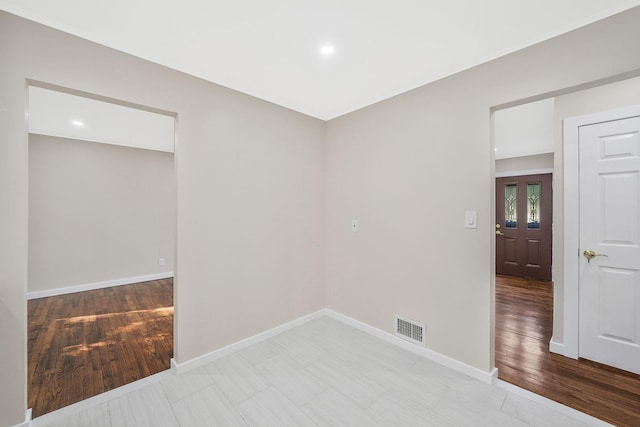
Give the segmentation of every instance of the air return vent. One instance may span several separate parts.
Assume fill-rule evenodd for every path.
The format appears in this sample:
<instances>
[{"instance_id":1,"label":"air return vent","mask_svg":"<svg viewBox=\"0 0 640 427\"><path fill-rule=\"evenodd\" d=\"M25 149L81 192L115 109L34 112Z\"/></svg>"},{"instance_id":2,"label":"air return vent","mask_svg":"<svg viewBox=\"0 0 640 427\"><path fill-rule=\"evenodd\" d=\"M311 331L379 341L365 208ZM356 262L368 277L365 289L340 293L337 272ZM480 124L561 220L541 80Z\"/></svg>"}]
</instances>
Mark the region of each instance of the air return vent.
<instances>
[{"instance_id":1,"label":"air return vent","mask_svg":"<svg viewBox=\"0 0 640 427\"><path fill-rule=\"evenodd\" d=\"M396 315L395 318L395 327L396 335L402 338L415 344L424 345L424 339L425 325L419 323L409 319Z\"/></svg>"}]
</instances>

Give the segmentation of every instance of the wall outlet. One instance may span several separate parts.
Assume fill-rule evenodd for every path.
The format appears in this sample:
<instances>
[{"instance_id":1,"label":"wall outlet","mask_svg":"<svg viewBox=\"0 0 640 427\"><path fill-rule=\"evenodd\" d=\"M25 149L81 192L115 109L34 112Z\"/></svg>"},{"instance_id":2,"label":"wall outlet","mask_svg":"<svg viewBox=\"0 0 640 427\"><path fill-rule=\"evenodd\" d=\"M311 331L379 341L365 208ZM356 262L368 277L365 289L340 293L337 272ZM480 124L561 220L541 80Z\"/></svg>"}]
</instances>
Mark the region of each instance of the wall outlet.
<instances>
[{"instance_id":1,"label":"wall outlet","mask_svg":"<svg viewBox=\"0 0 640 427\"><path fill-rule=\"evenodd\" d=\"M165 264L165 258L159 258L158 263L160 266L164 266Z\"/></svg>"}]
</instances>

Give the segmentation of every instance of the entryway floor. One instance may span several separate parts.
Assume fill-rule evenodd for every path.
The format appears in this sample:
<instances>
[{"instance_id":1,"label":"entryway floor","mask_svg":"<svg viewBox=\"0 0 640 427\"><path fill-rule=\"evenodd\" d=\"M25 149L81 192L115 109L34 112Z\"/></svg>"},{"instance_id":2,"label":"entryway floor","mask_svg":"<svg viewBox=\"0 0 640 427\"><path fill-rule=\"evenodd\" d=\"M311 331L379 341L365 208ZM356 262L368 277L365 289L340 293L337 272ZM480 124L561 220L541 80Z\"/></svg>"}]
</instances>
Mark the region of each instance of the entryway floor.
<instances>
[{"instance_id":1,"label":"entryway floor","mask_svg":"<svg viewBox=\"0 0 640 427\"><path fill-rule=\"evenodd\" d=\"M495 357L500 379L596 417L618 426L640 426L640 375L635 374L583 359L575 360L549 352L549 343L552 333L553 295L553 282L543 282L508 276L496 276L496 326Z\"/></svg>"}]
</instances>

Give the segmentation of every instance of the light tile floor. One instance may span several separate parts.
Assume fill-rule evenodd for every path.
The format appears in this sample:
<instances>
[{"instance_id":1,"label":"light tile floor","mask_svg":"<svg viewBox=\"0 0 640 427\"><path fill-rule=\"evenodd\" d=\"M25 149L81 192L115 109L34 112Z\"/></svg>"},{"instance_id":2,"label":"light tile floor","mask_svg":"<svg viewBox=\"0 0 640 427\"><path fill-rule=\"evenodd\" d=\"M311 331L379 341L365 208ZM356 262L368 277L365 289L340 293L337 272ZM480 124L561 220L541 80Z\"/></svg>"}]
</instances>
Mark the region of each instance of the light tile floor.
<instances>
[{"instance_id":1,"label":"light tile floor","mask_svg":"<svg viewBox=\"0 0 640 427\"><path fill-rule=\"evenodd\" d=\"M172 426L267 426L271 427L304 426L559 426L565 427L585 425L566 415L495 386L485 384L416 355L328 317L322 317L179 376L171 375L160 381L48 425L52 427L143 426L155 427Z\"/></svg>"}]
</instances>

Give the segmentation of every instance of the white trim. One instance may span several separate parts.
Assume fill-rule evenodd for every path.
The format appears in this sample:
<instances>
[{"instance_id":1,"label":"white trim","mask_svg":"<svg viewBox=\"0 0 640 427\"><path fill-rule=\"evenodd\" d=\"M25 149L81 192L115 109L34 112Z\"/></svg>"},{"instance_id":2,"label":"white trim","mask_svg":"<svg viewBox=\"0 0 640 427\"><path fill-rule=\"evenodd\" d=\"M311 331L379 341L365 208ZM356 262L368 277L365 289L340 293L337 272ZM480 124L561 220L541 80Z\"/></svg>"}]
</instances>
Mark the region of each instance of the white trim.
<instances>
[{"instance_id":1,"label":"white trim","mask_svg":"<svg viewBox=\"0 0 640 427\"><path fill-rule=\"evenodd\" d=\"M564 297L563 323L565 356L578 359L578 335L579 331L578 310L579 229L578 219L579 215L578 141L579 137L578 130L579 123L574 119L564 119L563 124L563 143L564 197L564 276L563 280L564 288Z\"/></svg>"},{"instance_id":2,"label":"white trim","mask_svg":"<svg viewBox=\"0 0 640 427\"><path fill-rule=\"evenodd\" d=\"M564 189L564 257L565 261L564 270L564 316L563 320L564 342L564 356L577 359L579 355L579 268L580 264L579 233L579 127L588 125L616 120L627 117L640 116L640 105L636 105L578 117L568 118L563 121L563 133Z\"/></svg>"},{"instance_id":3,"label":"white trim","mask_svg":"<svg viewBox=\"0 0 640 427\"><path fill-rule=\"evenodd\" d=\"M615 427L606 422L577 410L544 397L522 388L501 380L497 380L495 384L498 387L503 389L508 392L518 395L569 417L590 426L599 427Z\"/></svg>"},{"instance_id":4,"label":"white trim","mask_svg":"<svg viewBox=\"0 0 640 427\"><path fill-rule=\"evenodd\" d=\"M535 169L515 171L499 172L495 173L495 177L498 178L517 176L535 175L544 174L553 174L554 170L553 168L543 168L541 169Z\"/></svg>"},{"instance_id":5,"label":"white trim","mask_svg":"<svg viewBox=\"0 0 640 427\"><path fill-rule=\"evenodd\" d=\"M172 375L171 370L166 370L159 373L152 375L103 393L37 417L31 421L30 427L43 427L60 421L65 418L104 403L145 387L149 385L157 383L167 378Z\"/></svg>"},{"instance_id":6,"label":"white trim","mask_svg":"<svg viewBox=\"0 0 640 427\"><path fill-rule=\"evenodd\" d=\"M302 317L264 332L247 338L206 354L202 355L183 363L178 363L172 359L172 369L178 375L197 368L226 356L249 346L267 339L315 319L327 316L393 344L447 367L489 384L491 384L497 376L497 369L495 368L490 372L486 372L479 369L426 348L409 342L396 336L329 309L324 309Z\"/></svg>"},{"instance_id":7,"label":"white trim","mask_svg":"<svg viewBox=\"0 0 640 427\"><path fill-rule=\"evenodd\" d=\"M164 279L174 277L174 272L165 272L156 274L141 276L119 279L101 282L78 285L48 290L28 292L27 297L28 300L46 297L66 294L97 289L143 282Z\"/></svg>"},{"instance_id":8,"label":"white trim","mask_svg":"<svg viewBox=\"0 0 640 427\"><path fill-rule=\"evenodd\" d=\"M491 384L495 384L498 380L498 377L499 373L498 368L494 367L490 373L491 380Z\"/></svg>"},{"instance_id":9,"label":"white trim","mask_svg":"<svg viewBox=\"0 0 640 427\"><path fill-rule=\"evenodd\" d=\"M30 427L31 423L32 411L32 409L30 408L26 410L25 415L25 421L21 423L15 425L12 427Z\"/></svg>"},{"instance_id":10,"label":"white trim","mask_svg":"<svg viewBox=\"0 0 640 427\"><path fill-rule=\"evenodd\" d=\"M564 353L566 352L565 345L561 343L555 341L553 335L549 343L549 350L550 352L562 355L569 357Z\"/></svg>"},{"instance_id":11,"label":"white trim","mask_svg":"<svg viewBox=\"0 0 640 427\"><path fill-rule=\"evenodd\" d=\"M492 383L497 375L497 370L495 367L490 373L464 363L424 347L409 342L394 335L394 334L381 330L359 321L329 309L325 309L326 314L330 317L383 340L435 362L452 369L488 384Z\"/></svg>"},{"instance_id":12,"label":"white trim","mask_svg":"<svg viewBox=\"0 0 640 427\"><path fill-rule=\"evenodd\" d=\"M194 358L182 363L179 363L172 359L172 367L176 374L178 375L212 362L252 345L277 335L288 330L306 323L312 320L323 317L326 314L324 309L304 316L271 329L253 336L241 340L206 354Z\"/></svg>"}]
</instances>

